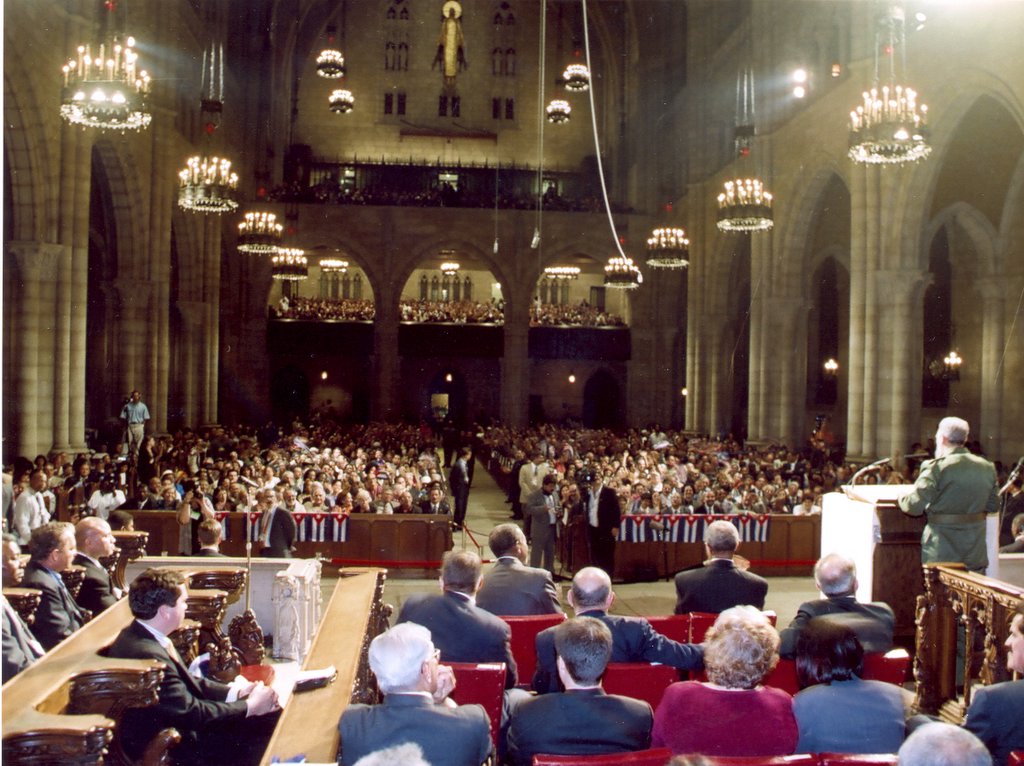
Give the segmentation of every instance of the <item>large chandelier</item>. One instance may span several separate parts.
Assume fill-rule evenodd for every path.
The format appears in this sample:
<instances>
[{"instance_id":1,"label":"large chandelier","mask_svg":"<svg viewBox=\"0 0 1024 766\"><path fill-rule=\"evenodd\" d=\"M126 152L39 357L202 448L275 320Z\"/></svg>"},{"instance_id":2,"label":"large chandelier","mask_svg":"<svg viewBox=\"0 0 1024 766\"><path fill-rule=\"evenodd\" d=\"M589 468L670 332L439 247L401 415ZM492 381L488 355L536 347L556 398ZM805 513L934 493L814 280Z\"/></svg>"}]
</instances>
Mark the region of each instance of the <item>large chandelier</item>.
<instances>
[{"instance_id":1,"label":"large chandelier","mask_svg":"<svg viewBox=\"0 0 1024 766\"><path fill-rule=\"evenodd\" d=\"M244 220L238 226L237 250L240 252L259 255L276 253L280 245L283 230L283 226L276 222L276 214L268 212L250 212L245 214Z\"/></svg>"},{"instance_id":2,"label":"large chandelier","mask_svg":"<svg viewBox=\"0 0 1024 766\"><path fill-rule=\"evenodd\" d=\"M444 276L451 277L458 273L461 265L457 262L445 262L440 265L440 270Z\"/></svg>"},{"instance_id":3,"label":"large chandelier","mask_svg":"<svg viewBox=\"0 0 1024 766\"><path fill-rule=\"evenodd\" d=\"M73 124L105 130L133 130L147 127L152 121L148 106L150 77L146 71L138 68L138 56L134 49L135 39L127 36L122 45L121 38L115 37L109 42L99 45L98 53L94 58L92 48L87 45L78 45L76 57L70 59L63 67L64 83L60 113L63 118Z\"/></svg>"},{"instance_id":4,"label":"large chandelier","mask_svg":"<svg viewBox=\"0 0 1024 766\"><path fill-rule=\"evenodd\" d=\"M572 266L551 266L544 269L544 276L550 279L559 280L570 280L577 279L581 271L580 267Z\"/></svg>"},{"instance_id":5,"label":"large chandelier","mask_svg":"<svg viewBox=\"0 0 1024 766\"><path fill-rule=\"evenodd\" d=\"M547 121L556 124L560 124L570 121L571 107L567 101L561 99L554 99L546 106Z\"/></svg>"},{"instance_id":6,"label":"large chandelier","mask_svg":"<svg viewBox=\"0 0 1024 766\"><path fill-rule=\"evenodd\" d=\"M926 120L927 105L918 103L916 90L899 81L898 76L906 76L905 47L905 19L903 7L893 2L880 20L875 42L874 80L873 87L862 94L862 102L850 114L849 157L855 162L865 164L900 164L917 161L928 156L932 149L927 142ZM880 73L882 57L889 72L884 80ZM900 71L896 72L896 47L900 52Z\"/></svg>"},{"instance_id":7,"label":"large chandelier","mask_svg":"<svg viewBox=\"0 0 1024 766\"><path fill-rule=\"evenodd\" d=\"M631 258L623 256L616 256L609 259L605 267L605 274L604 283L606 287L620 289L637 289L642 283L642 275Z\"/></svg>"},{"instance_id":8,"label":"large chandelier","mask_svg":"<svg viewBox=\"0 0 1024 766\"><path fill-rule=\"evenodd\" d=\"M179 172L179 188L178 203L180 208L193 212L218 214L232 211L238 207L237 197L238 175L231 171L231 161L215 156L195 155L188 159L186 168Z\"/></svg>"},{"instance_id":9,"label":"large chandelier","mask_svg":"<svg viewBox=\"0 0 1024 766\"><path fill-rule=\"evenodd\" d=\"M324 258L319 261L319 267L322 273L335 273L342 274L346 273L349 266L349 262L343 259L331 258Z\"/></svg>"},{"instance_id":10,"label":"large chandelier","mask_svg":"<svg viewBox=\"0 0 1024 766\"><path fill-rule=\"evenodd\" d=\"M277 280L288 281L297 281L306 279L308 275L307 259L303 250L296 248L280 248L272 257L272 277Z\"/></svg>"},{"instance_id":11,"label":"large chandelier","mask_svg":"<svg viewBox=\"0 0 1024 766\"><path fill-rule=\"evenodd\" d=\"M772 196L763 186L762 182L755 178L728 180L724 185L724 191L718 195L717 226L721 231L753 232L770 230L773 226Z\"/></svg>"},{"instance_id":12,"label":"large chandelier","mask_svg":"<svg viewBox=\"0 0 1024 766\"><path fill-rule=\"evenodd\" d=\"M331 112L341 114L346 114L352 111L354 107L354 99L353 95L349 90L341 89L335 89L329 96L329 108Z\"/></svg>"},{"instance_id":13,"label":"large chandelier","mask_svg":"<svg viewBox=\"0 0 1024 766\"><path fill-rule=\"evenodd\" d=\"M688 257L689 240L686 236L685 230L680 228L655 228L647 241L647 254L646 265L655 268L678 269L688 267Z\"/></svg>"},{"instance_id":14,"label":"large chandelier","mask_svg":"<svg viewBox=\"0 0 1024 766\"><path fill-rule=\"evenodd\" d=\"M335 49L328 48L321 51L316 60L316 69L319 76L330 79L336 79L344 77L345 71L344 58L341 52Z\"/></svg>"},{"instance_id":15,"label":"large chandelier","mask_svg":"<svg viewBox=\"0 0 1024 766\"><path fill-rule=\"evenodd\" d=\"M590 85L590 73L588 68L582 64L571 64L565 68L563 75L564 85L567 90L574 92L582 92L587 90Z\"/></svg>"}]
</instances>

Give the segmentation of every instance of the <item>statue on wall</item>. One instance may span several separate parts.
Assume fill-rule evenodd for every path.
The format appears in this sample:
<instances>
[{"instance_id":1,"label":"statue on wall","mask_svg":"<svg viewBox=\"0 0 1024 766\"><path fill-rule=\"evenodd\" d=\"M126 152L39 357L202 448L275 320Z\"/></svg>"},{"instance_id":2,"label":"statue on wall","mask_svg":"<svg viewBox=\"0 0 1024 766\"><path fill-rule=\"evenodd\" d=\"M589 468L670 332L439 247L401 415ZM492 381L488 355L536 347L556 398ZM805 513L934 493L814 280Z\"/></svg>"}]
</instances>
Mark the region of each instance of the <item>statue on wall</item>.
<instances>
[{"instance_id":1,"label":"statue on wall","mask_svg":"<svg viewBox=\"0 0 1024 766\"><path fill-rule=\"evenodd\" d=\"M440 34L438 40L437 53L431 69L441 64L444 82L447 87L454 87L457 72L466 69L468 65L465 57L464 46L464 39L461 20L462 10L460 3L455 0L449 0L443 4L442 12L443 16Z\"/></svg>"}]
</instances>

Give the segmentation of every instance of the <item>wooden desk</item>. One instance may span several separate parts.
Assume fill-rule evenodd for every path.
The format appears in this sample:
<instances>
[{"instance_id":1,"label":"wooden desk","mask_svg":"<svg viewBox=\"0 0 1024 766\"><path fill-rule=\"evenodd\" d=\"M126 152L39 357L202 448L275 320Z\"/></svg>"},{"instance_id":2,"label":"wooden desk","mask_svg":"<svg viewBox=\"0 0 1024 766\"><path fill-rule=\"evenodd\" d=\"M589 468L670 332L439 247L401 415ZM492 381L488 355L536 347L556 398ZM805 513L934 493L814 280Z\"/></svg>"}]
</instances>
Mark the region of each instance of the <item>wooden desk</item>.
<instances>
[{"instance_id":1,"label":"wooden desk","mask_svg":"<svg viewBox=\"0 0 1024 766\"><path fill-rule=\"evenodd\" d=\"M367 653L370 641L387 626L382 610L381 597L386 569L345 569L341 574L303 667L313 669L334 665L337 670L337 679L327 687L293 695L282 714L274 735L269 744L262 763L269 764L275 755L284 761L302 753L308 762L331 763L336 761L339 742L338 723L342 712L351 701L374 701L377 695L369 673Z\"/></svg>"}]
</instances>

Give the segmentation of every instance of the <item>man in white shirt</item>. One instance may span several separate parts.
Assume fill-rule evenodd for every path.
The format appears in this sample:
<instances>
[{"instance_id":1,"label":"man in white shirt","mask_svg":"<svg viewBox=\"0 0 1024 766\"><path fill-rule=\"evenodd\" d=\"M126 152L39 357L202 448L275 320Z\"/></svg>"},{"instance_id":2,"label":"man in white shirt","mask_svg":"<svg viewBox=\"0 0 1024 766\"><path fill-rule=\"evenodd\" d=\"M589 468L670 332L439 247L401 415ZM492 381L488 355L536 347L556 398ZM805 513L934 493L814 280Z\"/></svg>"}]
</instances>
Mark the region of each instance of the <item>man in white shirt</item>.
<instances>
[{"instance_id":1,"label":"man in white shirt","mask_svg":"<svg viewBox=\"0 0 1024 766\"><path fill-rule=\"evenodd\" d=\"M13 515L13 523L14 531L21 545L27 545L31 537L32 530L48 522L51 516L51 510L47 508L44 500L43 493L46 483L45 473L41 470L33 470L29 478L29 484L18 497L15 503Z\"/></svg>"}]
</instances>

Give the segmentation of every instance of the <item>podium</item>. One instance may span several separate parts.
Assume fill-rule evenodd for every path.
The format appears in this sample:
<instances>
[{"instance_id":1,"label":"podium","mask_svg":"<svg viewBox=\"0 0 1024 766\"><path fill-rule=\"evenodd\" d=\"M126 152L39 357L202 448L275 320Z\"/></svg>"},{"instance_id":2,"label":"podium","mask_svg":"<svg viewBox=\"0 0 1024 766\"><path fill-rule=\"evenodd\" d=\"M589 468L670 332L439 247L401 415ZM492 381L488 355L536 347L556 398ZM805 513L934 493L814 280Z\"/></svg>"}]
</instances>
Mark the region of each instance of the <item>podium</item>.
<instances>
[{"instance_id":1,"label":"podium","mask_svg":"<svg viewBox=\"0 0 1024 766\"><path fill-rule=\"evenodd\" d=\"M894 639L898 645L914 647L916 597L923 593L923 579L920 556L920 541L925 522L925 517L911 517L899 511L896 500L911 491L913 485L857 485L845 487L846 492L835 492L824 495L821 538L821 554L840 553L853 559L857 567L859 587L856 594L858 601L881 601L891 605L895 614Z\"/></svg>"}]
</instances>

